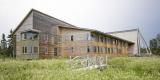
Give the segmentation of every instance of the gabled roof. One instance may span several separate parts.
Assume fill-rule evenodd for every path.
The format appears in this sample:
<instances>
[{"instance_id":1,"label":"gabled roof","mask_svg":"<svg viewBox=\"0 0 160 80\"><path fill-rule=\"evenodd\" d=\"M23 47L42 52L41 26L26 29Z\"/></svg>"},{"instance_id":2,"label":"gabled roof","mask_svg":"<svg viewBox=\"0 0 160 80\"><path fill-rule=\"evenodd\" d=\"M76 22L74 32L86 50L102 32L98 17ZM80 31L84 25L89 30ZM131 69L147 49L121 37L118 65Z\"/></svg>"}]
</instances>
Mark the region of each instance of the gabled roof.
<instances>
[{"instance_id":1,"label":"gabled roof","mask_svg":"<svg viewBox=\"0 0 160 80\"><path fill-rule=\"evenodd\" d=\"M59 21L66 24L70 25L70 27L77 27L73 25L61 20L46 14L34 9L31 9L29 12L20 23L13 32L13 34L17 31L24 22L29 16L32 12L36 12L51 18Z\"/></svg>"},{"instance_id":2,"label":"gabled roof","mask_svg":"<svg viewBox=\"0 0 160 80\"><path fill-rule=\"evenodd\" d=\"M105 34L110 34L119 33L130 32L134 31L138 31L138 29L131 29L129 30L124 30L120 31L108 32Z\"/></svg>"},{"instance_id":3,"label":"gabled roof","mask_svg":"<svg viewBox=\"0 0 160 80\"><path fill-rule=\"evenodd\" d=\"M34 11L46 16L56 20L66 24L71 25L68 27L77 27L71 24L66 22L54 17L44 13L39 11L35 9L32 9L32 11Z\"/></svg>"}]
</instances>

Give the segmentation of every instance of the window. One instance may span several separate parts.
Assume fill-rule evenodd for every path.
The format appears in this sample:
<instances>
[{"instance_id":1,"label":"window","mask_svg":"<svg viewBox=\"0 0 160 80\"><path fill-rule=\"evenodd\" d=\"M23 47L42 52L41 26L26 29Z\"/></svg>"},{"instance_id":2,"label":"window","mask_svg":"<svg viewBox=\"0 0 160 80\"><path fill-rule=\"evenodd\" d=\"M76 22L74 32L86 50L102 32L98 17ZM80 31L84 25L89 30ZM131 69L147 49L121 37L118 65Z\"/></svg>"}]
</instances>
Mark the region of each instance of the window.
<instances>
[{"instance_id":1,"label":"window","mask_svg":"<svg viewBox=\"0 0 160 80\"><path fill-rule=\"evenodd\" d=\"M108 48L106 46L105 51L105 53L108 53Z\"/></svg>"},{"instance_id":2,"label":"window","mask_svg":"<svg viewBox=\"0 0 160 80\"><path fill-rule=\"evenodd\" d=\"M46 35L48 34L44 35L44 41L47 42L48 42L48 35Z\"/></svg>"},{"instance_id":3,"label":"window","mask_svg":"<svg viewBox=\"0 0 160 80\"><path fill-rule=\"evenodd\" d=\"M113 48L113 53L116 53L116 48Z\"/></svg>"},{"instance_id":4,"label":"window","mask_svg":"<svg viewBox=\"0 0 160 80\"><path fill-rule=\"evenodd\" d=\"M32 33L26 33L27 35L27 39L32 40L33 38L33 37Z\"/></svg>"},{"instance_id":5,"label":"window","mask_svg":"<svg viewBox=\"0 0 160 80\"><path fill-rule=\"evenodd\" d=\"M114 45L115 44L115 40L113 38L112 40L112 44Z\"/></svg>"},{"instance_id":6,"label":"window","mask_svg":"<svg viewBox=\"0 0 160 80\"><path fill-rule=\"evenodd\" d=\"M103 37L100 37L100 41L103 42Z\"/></svg>"},{"instance_id":7,"label":"window","mask_svg":"<svg viewBox=\"0 0 160 80\"><path fill-rule=\"evenodd\" d=\"M106 53L105 48L104 46L103 49L103 53Z\"/></svg>"},{"instance_id":8,"label":"window","mask_svg":"<svg viewBox=\"0 0 160 80\"><path fill-rule=\"evenodd\" d=\"M105 40L104 42L107 44L107 38L105 37L104 41Z\"/></svg>"},{"instance_id":9,"label":"window","mask_svg":"<svg viewBox=\"0 0 160 80\"><path fill-rule=\"evenodd\" d=\"M55 44L55 41L53 36L52 39L52 44Z\"/></svg>"},{"instance_id":10,"label":"window","mask_svg":"<svg viewBox=\"0 0 160 80\"><path fill-rule=\"evenodd\" d=\"M98 54L100 51L99 46L97 47L98 49Z\"/></svg>"},{"instance_id":11,"label":"window","mask_svg":"<svg viewBox=\"0 0 160 80\"><path fill-rule=\"evenodd\" d=\"M23 47L25 48L25 52L23 53L27 53L27 47Z\"/></svg>"},{"instance_id":12,"label":"window","mask_svg":"<svg viewBox=\"0 0 160 80\"><path fill-rule=\"evenodd\" d=\"M73 41L73 35L71 35L71 41Z\"/></svg>"},{"instance_id":13,"label":"window","mask_svg":"<svg viewBox=\"0 0 160 80\"><path fill-rule=\"evenodd\" d=\"M27 53L31 54L32 52L32 46L27 46Z\"/></svg>"},{"instance_id":14,"label":"window","mask_svg":"<svg viewBox=\"0 0 160 80\"><path fill-rule=\"evenodd\" d=\"M38 39L38 34L33 34L33 39L36 40Z\"/></svg>"},{"instance_id":15,"label":"window","mask_svg":"<svg viewBox=\"0 0 160 80\"><path fill-rule=\"evenodd\" d=\"M95 39L98 43L99 41L99 36L95 36Z\"/></svg>"},{"instance_id":16,"label":"window","mask_svg":"<svg viewBox=\"0 0 160 80\"><path fill-rule=\"evenodd\" d=\"M88 45L87 50L88 54L90 51L90 47Z\"/></svg>"},{"instance_id":17,"label":"window","mask_svg":"<svg viewBox=\"0 0 160 80\"><path fill-rule=\"evenodd\" d=\"M111 40L112 39L108 38L108 43L111 44Z\"/></svg>"},{"instance_id":18,"label":"window","mask_svg":"<svg viewBox=\"0 0 160 80\"><path fill-rule=\"evenodd\" d=\"M21 36L22 41L23 40L27 39L27 34L26 33L22 33Z\"/></svg>"},{"instance_id":19,"label":"window","mask_svg":"<svg viewBox=\"0 0 160 80\"><path fill-rule=\"evenodd\" d=\"M71 51L73 54L73 47L71 47Z\"/></svg>"},{"instance_id":20,"label":"window","mask_svg":"<svg viewBox=\"0 0 160 80\"><path fill-rule=\"evenodd\" d=\"M110 53L114 52L113 51L112 47L111 49L110 47Z\"/></svg>"},{"instance_id":21,"label":"window","mask_svg":"<svg viewBox=\"0 0 160 80\"><path fill-rule=\"evenodd\" d=\"M111 51L112 54L113 52L113 48L112 47L110 51Z\"/></svg>"},{"instance_id":22,"label":"window","mask_svg":"<svg viewBox=\"0 0 160 80\"><path fill-rule=\"evenodd\" d=\"M110 53L110 48L108 48L108 53Z\"/></svg>"},{"instance_id":23,"label":"window","mask_svg":"<svg viewBox=\"0 0 160 80\"><path fill-rule=\"evenodd\" d=\"M38 34L36 33L32 33L26 32L21 34L21 39L23 40L27 39L32 40L38 39Z\"/></svg>"},{"instance_id":24,"label":"window","mask_svg":"<svg viewBox=\"0 0 160 80\"><path fill-rule=\"evenodd\" d=\"M101 51L102 54L103 52L103 47L100 47Z\"/></svg>"},{"instance_id":25,"label":"window","mask_svg":"<svg viewBox=\"0 0 160 80\"><path fill-rule=\"evenodd\" d=\"M87 35L87 40L91 40L90 34L88 32Z\"/></svg>"},{"instance_id":26,"label":"window","mask_svg":"<svg viewBox=\"0 0 160 80\"><path fill-rule=\"evenodd\" d=\"M95 53L96 51L96 46L92 47L95 49L93 49Z\"/></svg>"},{"instance_id":27,"label":"window","mask_svg":"<svg viewBox=\"0 0 160 80\"><path fill-rule=\"evenodd\" d=\"M73 52L73 46L72 48L72 54Z\"/></svg>"},{"instance_id":28,"label":"window","mask_svg":"<svg viewBox=\"0 0 160 80\"><path fill-rule=\"evenodd\" d=\"M27 47L25 46L22 47L22 52L23 54L27 54Z\"/></svg>"},{"instance_id":29,"label":"window","mask_svg":"<svg viewBox=\"0 0 160 80\"><path fill-rule=\"evenodd\" d=\"M96 40L96 39L95 35L91 34L91 40Z\"/></svg>"},{"instance_id":30,"label":"window","mask_svg":"<svg viewBox=\"0 0 160 80\"><path fill-rule=\"evenodd\" d=\"M45 47L45 54L48 54L48 49L49 48Z\"/></svg>"},{"instance_id":31,"label":"window","mask_svg":"<svg viewBox=\"0 0 160 80\"><path fill-rule=\"evenodd\" d=\"M25 54L29 54L33 53L33 47L31 46L23 46L22 49L22 53ZM37 49L35 47L34 50L37 50L36 54L38 51L38 47Z\"/></svg>"},{"instance_id":32,"label":"window","mask_svg":"<svg viewBox=\"0 0 160 80\"><path fill-rule=\"evenodd\" d=\"M32 33L22 33L22 40L28 39L31 40L32 38Z\"/></svg>"},{"instance_id":33,"label":"window","mask_svg":"<svg viewBox=\"0 0 160 80\"><path fill-rule=\"evenodd\" d=\"M26 48L22 47L22 53L25 53L25 49Z\"/></svg>"},{"instance_id":34,"label":"window","mask_svg":"<svg viewBox=\"0 0 160 80\"><path fill-rule=\"evenodd\" d=\"M21 39L24 40L24 34L21 34Z\"/></svg>"},{"instance_id":35,"label":"window","mask_svg":"<svg viewBox=\"0 0 160 80\"><path fill-rule=\"evenodd\" d=\"M54 56L57 56L58 50L57 48L54 48Z\"/></svg>"}]
</instances>

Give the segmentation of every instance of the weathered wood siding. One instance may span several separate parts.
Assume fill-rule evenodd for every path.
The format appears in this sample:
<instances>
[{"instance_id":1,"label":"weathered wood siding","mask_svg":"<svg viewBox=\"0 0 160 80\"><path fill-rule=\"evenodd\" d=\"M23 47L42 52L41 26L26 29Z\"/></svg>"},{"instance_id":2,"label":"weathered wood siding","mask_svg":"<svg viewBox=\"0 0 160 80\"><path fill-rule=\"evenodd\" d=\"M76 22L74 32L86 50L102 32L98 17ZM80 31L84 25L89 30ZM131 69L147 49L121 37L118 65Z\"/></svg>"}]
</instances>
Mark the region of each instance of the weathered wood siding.
<instances>
[{"instance_id":1,"label":"weathered wood siding","mask_svg":"<svg viewBox=\"0 0 160 80\"><path fill-rule=\"evenodd\" d=\"M88 39L90 36L90 31L82 30L73 29L67 28L60 28L60 33L62 37L61 50L61 55L64 56L75 56L82 55L86 55L87 51L87 46L91 45L90 44ZM73 38L73 40L71 40L71 35Z\"/></svg>"},{"instance_id":2,"label":"weathered wood siding","mask_svg":"<svg viewBox=\"0 0 160 80\"><path fill-rule=\"evenodd\" d=\"M54 57L54 51L55 53L54 49L57 48L58 48L57 56L60 56L60 50L58 42L60 42L59 31L58 25L59 26L63 26L72 27L75 27L69 24L59 20L50 16L34 11L33 14L33 28L37 30L40 30L41 31L39 35L39 42L40 56L43 58L50 58ZM48 48L48 54L45 54L44 52L44 48ZM45 36L48 36L48 40L47 41L45 40L44 39Z\"/></svg>"},{"instance_id":3,"label":"weathered wood siding","mask_svg":"<svg viewBox=\"0 0 160 80\"><path fill-rule=\"evenodd\" d=\"M128 43L124 41L116 39L111 37L107 37L103 35L98 34L96 35L96 39L93 39L91 36L91 34L95 34L89 31L81 30L66 28L60 28L60 33L62 37L62 42L60 48L61 46L61 55L64 56L84 56L89 55L98 56L102 56L106 55L111 56L127 56L128 54ZM113 41L110 42L104 40L107 40L104 38L109 38ZM71 40L71 36L73 36L73 40ZM100 40L100 38L103 38L103 41ZM108 52L107 48L111 50ZM115 50L116 48L116 52Z\"/></svg>"},{"instance_id":4,"label":"weathered wood siding","mask_svg":"<svg viewBox=\"0 0 160 80\"><path fill-rule=\"evenodd\" d=\"M16 56L18 56L22 54L22 45L20 44L21 38L21 32L27 30L28 29L32 29L33 27L33 13L31 13L25 20L23 23L15 33L16 37Z\"/></svg>"}]
</instances>

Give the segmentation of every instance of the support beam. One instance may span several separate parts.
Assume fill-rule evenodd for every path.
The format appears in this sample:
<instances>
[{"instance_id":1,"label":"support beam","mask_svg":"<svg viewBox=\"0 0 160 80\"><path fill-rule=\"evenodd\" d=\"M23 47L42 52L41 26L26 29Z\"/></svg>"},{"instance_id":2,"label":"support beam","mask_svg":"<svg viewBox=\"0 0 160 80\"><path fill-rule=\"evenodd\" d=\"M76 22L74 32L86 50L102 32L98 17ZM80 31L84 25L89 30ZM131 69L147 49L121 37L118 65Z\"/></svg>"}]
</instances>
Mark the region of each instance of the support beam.
<instances>
[{"instance_id":1,"label":"support beam","mask_svg":"<svg viewBox=\"0 0 160 80\"><path fill-rule=\"evenodd\" d=\"M150 47L147 45L147 43L141 33L139 31L140 37L142 38L142 42L143 40L145 47L146 45L147 53L152 54Z\"/></svg>"},{"instance_id":2,"label":"support beam","mask_svg":"<svg viewBox=\"0 0 160 80\"><path fill-rule=\"evenodd\" d=\"M137 29L137 45L138 55L140 55L140 38L139 33L139 29Z\"/></svg>"}]
</instances>

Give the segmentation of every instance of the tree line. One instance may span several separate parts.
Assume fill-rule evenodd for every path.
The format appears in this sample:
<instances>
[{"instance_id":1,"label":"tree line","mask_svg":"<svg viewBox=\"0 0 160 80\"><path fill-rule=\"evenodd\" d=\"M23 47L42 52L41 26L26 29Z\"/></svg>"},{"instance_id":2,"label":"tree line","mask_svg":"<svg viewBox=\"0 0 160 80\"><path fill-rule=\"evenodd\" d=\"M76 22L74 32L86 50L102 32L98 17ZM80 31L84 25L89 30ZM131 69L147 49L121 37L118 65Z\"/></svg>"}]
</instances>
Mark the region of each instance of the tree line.
<instances>
[{"instance_id":1,"label":"tree line","mask_svg":"<svg viewBox=\"0 0 160 80\"><path fill-rule=\"evenodd\" d=\"M150 40L150 47L152 52L153 53L151 54L160 55L160 33L158 34L156 34L158 35L154 38Z\"/></svg>"},{"instance_id":2,"label":"tree line","mask_svg":"<svg viewBox=\"0 0 160 80\"><path fill-rule=\"evenodd\" d=\"M10 33L10 34L6 36L3 32L2 37L0 48L0 57L4 57L2 58L7 57L13 57L11 58L15 57L15 55L13 51L13 49L14 45L13 47L14 42L12 34L13 32L11 28ZM7 36L7 40L6 38Z\"/></svg>"}]
</instances>

